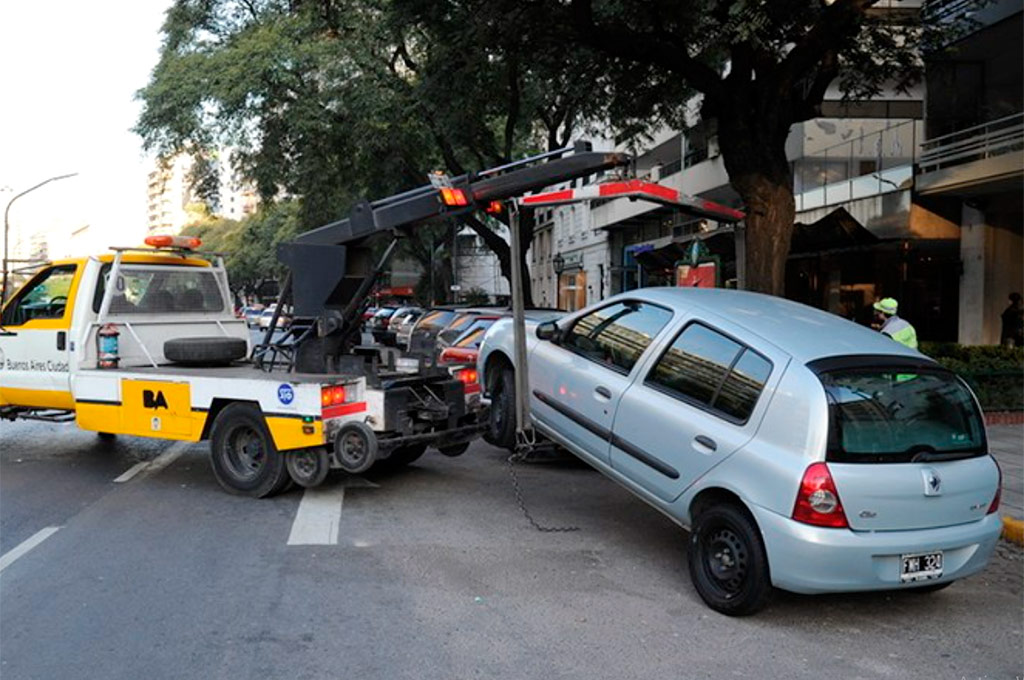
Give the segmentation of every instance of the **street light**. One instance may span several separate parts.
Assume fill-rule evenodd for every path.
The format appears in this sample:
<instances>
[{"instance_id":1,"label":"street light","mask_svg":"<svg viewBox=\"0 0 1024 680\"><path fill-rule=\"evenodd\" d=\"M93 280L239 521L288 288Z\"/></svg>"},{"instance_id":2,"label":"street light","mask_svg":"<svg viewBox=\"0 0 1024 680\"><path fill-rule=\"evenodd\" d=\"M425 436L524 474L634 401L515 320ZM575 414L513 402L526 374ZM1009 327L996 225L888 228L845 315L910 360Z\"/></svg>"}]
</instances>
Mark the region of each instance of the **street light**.
<instances>
[{"instance_id":1,"label":"street light","mask_svg":"<svg viewBox=\"0 0 1024 680\"><path fill-rule=\"evenodd\" d=\"M7 297L8 276L9 264L11 260L9 250L9 211L12 204L19 198L51 182L72 177L79 174L76 172L49 178L16 195L8 201L4 214L4 243L3 276L2 289L0 289L0 304L6 301Z\"/></svg>"},{"instance_id":2,"label":"street light","mask_svg":"<svg viewBox=\"0 0 1024 680\"><path fill-rule=\"evenodd\" d=\"M560 275L564 271L565 259L561 253L557 253L552 259L552 264L556 275Z\"/></svg>"}]
</instances>

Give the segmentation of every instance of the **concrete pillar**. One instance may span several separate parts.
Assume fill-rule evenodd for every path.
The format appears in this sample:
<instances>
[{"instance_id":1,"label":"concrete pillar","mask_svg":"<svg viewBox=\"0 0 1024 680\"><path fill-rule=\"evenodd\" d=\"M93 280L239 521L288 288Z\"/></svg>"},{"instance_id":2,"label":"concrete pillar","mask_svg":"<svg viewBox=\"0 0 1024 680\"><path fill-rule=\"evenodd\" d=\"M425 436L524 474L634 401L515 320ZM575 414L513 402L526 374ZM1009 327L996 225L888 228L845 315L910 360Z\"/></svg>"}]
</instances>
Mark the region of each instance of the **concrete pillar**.
<instances>
[{"instance_id":1,"label":"concrete pillar","mask_svg":"<svg viewBox=\"0 0 1024 680\"><path fill-rule=\"evenodd\" d=\"M962 208L961 223L960 252L963 271L960 278L959 305L958 343L971 345L986 344L983 332L985 312L985 271L990 259L986 236L988 229L981 211L966 204Z\"/></svg>"}]
</instances>

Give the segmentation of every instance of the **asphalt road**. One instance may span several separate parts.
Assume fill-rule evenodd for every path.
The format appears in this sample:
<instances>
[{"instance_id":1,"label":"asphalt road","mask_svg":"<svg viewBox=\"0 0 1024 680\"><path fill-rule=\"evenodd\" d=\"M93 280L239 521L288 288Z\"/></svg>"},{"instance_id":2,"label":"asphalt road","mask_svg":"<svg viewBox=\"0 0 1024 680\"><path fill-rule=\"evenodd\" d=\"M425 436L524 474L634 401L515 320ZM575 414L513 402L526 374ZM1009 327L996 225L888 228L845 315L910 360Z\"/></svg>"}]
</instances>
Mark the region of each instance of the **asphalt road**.
<instances>
[{"instance_id":1,"label":"asphalt road","mask_svg":"<svg viewBox=\"0 0 1024 680\"><path fill-rule=\"evenodd\" d=\"M731 619L707 610L690 585L685 566L686 533L600 475L577 464L525 465L520 472L529 507L541 522L579 525L576 533L542 534L529 527L515 506L502 454L480 442L456 460L429 453L404 471L359 484L332 477L317 498L339 502L341 512L334 545L288 545L308 500L300 490L263 502L221 492L209 469L205 444L179 445L128 438L106 443L69 425L3 422L0 426L0 671L2 680L87 678L156 680L162 678L640 678L1012 678L1024 675L1022 619L1022 563L1019 550L1004 544L987 571L933 595L906 593L811 597L782 594L756 618ZM137 472L128 482L112 481L131 469ZM39 542L25 553L20 546L35 536ZM163 469L135 467L156 459Z\"/></svg>"}]
</instances>

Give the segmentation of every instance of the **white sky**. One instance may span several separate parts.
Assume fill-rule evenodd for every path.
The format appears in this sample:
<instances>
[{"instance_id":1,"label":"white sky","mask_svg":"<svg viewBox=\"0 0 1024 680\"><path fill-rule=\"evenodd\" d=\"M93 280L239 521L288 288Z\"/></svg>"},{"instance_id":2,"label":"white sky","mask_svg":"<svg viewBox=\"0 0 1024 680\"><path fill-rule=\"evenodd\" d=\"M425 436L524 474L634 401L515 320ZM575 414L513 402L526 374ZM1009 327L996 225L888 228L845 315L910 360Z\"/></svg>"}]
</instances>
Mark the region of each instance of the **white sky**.
<instances>
[{"instance_id":1,"label":"white sky","mask_svg":"<svg viewBox=\"0 0 1024 680\"><path fill-rule=\"evenodd\" d=\"M85 253L66 253L70 233L88 224L89 238L75 238L75 249L139 244L146 225L146 164L139 137L130 132L141 109L133 94L145 84L157 60L164 13L173 0L100 0L95 2L56 0L49 2L0 2L0 211L14 195L49 177L78 171L77 177L54 182L17 200L10 212L12 254L18 237L40 229L54 234L50 256Z\"/></svg>"}]
</instances>

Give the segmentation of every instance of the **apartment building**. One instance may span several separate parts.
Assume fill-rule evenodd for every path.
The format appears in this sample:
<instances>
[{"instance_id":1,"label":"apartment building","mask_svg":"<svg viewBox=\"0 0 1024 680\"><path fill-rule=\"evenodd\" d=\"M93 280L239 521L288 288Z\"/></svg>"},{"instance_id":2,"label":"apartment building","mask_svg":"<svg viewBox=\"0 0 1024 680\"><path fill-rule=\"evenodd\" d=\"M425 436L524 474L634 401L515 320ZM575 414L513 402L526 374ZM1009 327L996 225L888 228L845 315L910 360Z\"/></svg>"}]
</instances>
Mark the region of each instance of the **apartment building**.
<instances>
[{"instance_id":1,"label":"apartment building","mask_svg":"<svg viewBox=\"0 0 1024 680\"><path fill-rule=\"evenodd\" d=\"M238 220L254 213L259 204L259 197L251 183L244 181L228 160L226 153L220 153L213 161L218 180L218 193L216 201L209 205L198 196L192 184L193 157L188 154L179 154L169 159L155 159L147 178L147 231L149 235L164 234L178 234L185 226L199 218L203 213L198 207L203 204L211 215Z\"/></svg>"},{"instance_id":2,"label":"apartment building","mask_svg":"<svg viewBox=\"0 0 1024 680\"><path fill-rule=\"evenodd\" d=\"M827 93L821 117L792 126L786 150L792 166L797 215L786 278L786 296L865 323L871 319L871 302L886 295L900 299L902 314L913 321L922 339L985 343L998 342L998 320L1008 294L1021 289L1021 189L1024 141L1021 113L1021 2L999 0L974 16L974 30L940 58L929 58L927 80L911 92L886 92L869 101L845 102L835 87ZM744 227L686 218L671 209L648 203L618 201L563 207L544 212L531 253L535 300L551 300L564 309L575 309L615 293L646 285L707 285L744 287ZM637 156L637 174L692 194L740 208L718 150L714 121L698 121L685 133L661 130ZM930 5L940 19L954 17L969 4L962 0Z\"/></svg>"}]
</instances>

